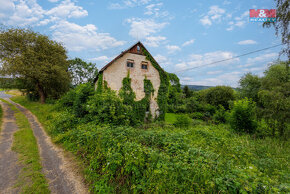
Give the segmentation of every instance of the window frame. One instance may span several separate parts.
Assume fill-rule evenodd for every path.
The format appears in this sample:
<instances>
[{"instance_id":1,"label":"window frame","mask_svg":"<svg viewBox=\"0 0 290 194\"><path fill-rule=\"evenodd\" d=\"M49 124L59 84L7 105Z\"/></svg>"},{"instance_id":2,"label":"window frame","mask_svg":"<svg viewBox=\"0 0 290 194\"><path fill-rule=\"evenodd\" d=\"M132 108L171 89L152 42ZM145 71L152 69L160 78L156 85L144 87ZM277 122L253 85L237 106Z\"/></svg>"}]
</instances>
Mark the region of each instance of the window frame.
<instances>
[{"instance_id":1,"label":"window frame","mask_svg":"<svg viewBox=\"0 0 290 194\"><path fill-rule=\"evenodd\" d=\"M141 69L144 70L148 70L148 62L143 62L145 61L141 62ZM146 68L144 68L143 69L143 64L144 66L145 67L146 65Z\"/></svg>"},{"instance_id":2,"label":"window frame","mask_svg":"<svg viewBox=\"0 0 290 194\"><path fill-rule=\"evenodd\" d=\"M128 59L126 63L126 67L129 68L134 68L134 60L132 60ZM131 64L129 67L128 64Z\"/></svg>"}]
</instances>

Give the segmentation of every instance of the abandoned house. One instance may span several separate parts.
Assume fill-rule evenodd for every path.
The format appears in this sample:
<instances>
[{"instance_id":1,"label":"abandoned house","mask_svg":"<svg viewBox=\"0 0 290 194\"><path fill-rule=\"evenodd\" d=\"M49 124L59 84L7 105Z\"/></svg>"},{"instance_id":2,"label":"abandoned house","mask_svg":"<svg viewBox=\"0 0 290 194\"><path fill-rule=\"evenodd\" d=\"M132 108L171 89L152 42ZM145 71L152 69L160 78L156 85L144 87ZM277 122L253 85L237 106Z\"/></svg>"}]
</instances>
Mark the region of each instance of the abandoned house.
<instances>
[{"instance_id":1,"label":"abandoned house","mask_svg":"<svg viewBox=\"0 0 290 194\"><path fill-rule=\"evenodd\" d=\"M135 101L141 101L145 96L144 83L144 79L150 80L154 89L153 93L150 97L150 101L147 112L148 114L149 110L153 118L155 118L159 116L160 111L157 98L159 93L158 92L161 82L160 78L160 74L165 72L158 64L144 46L141 42L138 42L128 49L124 51L100 70L99 75L103 75L97 77L95 81L95 88L97 89L98 84L98 80L102 76L103 82L106 82L108 87L115 91L119 92L122 87L122 80L128 76L131 80L131 87L134 92L136 96ZM151 60L148 60L148 55L150 56Z\"/></svg>"}]
</instances>

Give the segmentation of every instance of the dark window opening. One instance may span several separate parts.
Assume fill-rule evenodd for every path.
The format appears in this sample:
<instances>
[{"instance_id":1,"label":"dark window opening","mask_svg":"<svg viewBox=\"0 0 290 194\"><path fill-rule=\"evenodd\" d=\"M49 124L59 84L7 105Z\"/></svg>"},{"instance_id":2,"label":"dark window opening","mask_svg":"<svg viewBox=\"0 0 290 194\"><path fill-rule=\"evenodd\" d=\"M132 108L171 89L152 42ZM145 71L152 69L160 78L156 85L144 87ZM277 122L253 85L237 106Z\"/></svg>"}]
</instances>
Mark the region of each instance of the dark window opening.
<instances>
[{"instance_id":1,"label":"dark window opening","mask_svg":"<svg viewBox=\"0 0 290 194\"><path fill-rule=\"evenodd\" d=\"M146 64L142 64L142 69L148 69L148 65Z\"/></svg>"},{"instance_id":2,"label":"dark window opening","mask_svg":"<svg viewBox=\"0 0 290 194\"><path fill-rule=\"evenodd\" d=\"M133 68L134 66L134 62L130 61L127 61L127 67Z\"/></svg>"}]
</instances>

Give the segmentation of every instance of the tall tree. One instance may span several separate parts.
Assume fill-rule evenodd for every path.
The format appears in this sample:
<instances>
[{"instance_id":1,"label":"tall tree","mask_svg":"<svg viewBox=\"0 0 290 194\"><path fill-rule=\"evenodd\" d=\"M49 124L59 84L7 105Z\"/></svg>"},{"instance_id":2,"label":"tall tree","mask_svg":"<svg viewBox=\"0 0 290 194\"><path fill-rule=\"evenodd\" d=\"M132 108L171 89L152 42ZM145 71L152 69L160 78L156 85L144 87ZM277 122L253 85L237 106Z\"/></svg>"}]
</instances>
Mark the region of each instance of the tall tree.
<instances>
[{"instance_id":1,"label":"tall tree","mask_svg":"<svg viewBox=\"0 0 290 194\"><path fill-rule=\"evenodd\" d=\"M183 92L184 93L186 98L188 98L192 96L192 92L187 85L185 87L184 85Z\"/></svg>"},{"instance_id":2,"label":"tall tree","mask_svg":"<svg viewBox=\"0 0 290 194\"><path fill-rule=\"evenodd\" d=\"M239 81L239 89L242 97L246 97L251 99L256 102L258 102L258 93L261 86L261 79L256 75L251 74L253 73L246 73Z\"/></svg>"},{"instance_id":3,"label":"tall tree","mask_svg":"<svg viewBox=\"0 0 290 194\"><path fill-rule=\"evenodd\" d=\"M28 29L12 28L8 29L4 28L0 30L0 59L2 63L1 70L1 74L17 77L24 81L26 89L29 92L37 91L41 101L41 103L45 103L46 98L49 96L54 98L58 98L62 94L68 90L70 82L70 74L68 71L68 62L65 48L59 43L51 40L46 36Z\"/></svg>"},{"instance_id":4,"label":"tall tree","mask_svg":"<svg viewBox=\"0 0 290 194\"><path fill-rule=\"evenodd\" d=\"M282 50L283 55L284 54L286 54L290 59L290 51L289 47L290 41L289 26L290 17L289 0L275 0L276 2L276 22L264 22L263 26L265 27L269 27L274 26L276 33L277 37L280 33L282 38L282 43L287 47Z\"/></svg>"},{"instance_id":5,"label":"tall tree","mask_svg":"<svg viewBox=\"0 0 290 194\"><path fill-rule=\"evenodd\" d=\"M272 127L274 136L277 128L281 136L284 135L290 120L289 118L290 112L290 94L289 69L286 67L289 66L289 61L287 62L280 62L269 67L269 69L265 71L265 75L262 79L261 85L261 89L258 94L259 100L262 107L260 108L263 118L265 118Z\"/></svg>"},{"instance_id":6,"label":"tall tree","mask_svg":"<svg viewBox=\"0 0 290 194\"><path fill-rule=\"evenodd\" d=\"M98 71L95 64L90 62L91 63L88 63L79 58L75 58L75 59L69 61L70 66L69 67L69 71L71 72L72 78L72 83L74 86L78 86L77 85L89 82L93 82L93 81L96 76L98 72Z\"/></svg>"}]
</instances>

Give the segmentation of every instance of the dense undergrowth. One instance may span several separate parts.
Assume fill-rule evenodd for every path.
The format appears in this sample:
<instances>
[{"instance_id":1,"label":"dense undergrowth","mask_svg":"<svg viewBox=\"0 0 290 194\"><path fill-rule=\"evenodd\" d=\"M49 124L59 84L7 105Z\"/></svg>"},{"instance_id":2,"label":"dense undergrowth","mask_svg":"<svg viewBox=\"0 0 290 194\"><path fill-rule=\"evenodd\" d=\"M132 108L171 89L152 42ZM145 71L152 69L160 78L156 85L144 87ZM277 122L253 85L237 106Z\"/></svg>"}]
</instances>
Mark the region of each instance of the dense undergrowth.
<instances>
[{"instance_id":1,"label":"dense undergrowth","mask_svg":"<svg viewBox=\"0 0 290 194\"><path fill-rule=\"evenodd\" d=\"M140 127L96 125L94 121L88 122L76 117L68 111L57 112L52 105L41 105L36 102L29 102L23 97L15 97L14 100L31 110L45 126L48 133L52 136L54 141L60 144L77 155L87 166L85 172L86 180L90 183L92 191L96 193L114 192L121 193L135 192L142 193L156 192L163 193L180 193L199 192L210 193L214 192L231 193L256 193L289 192L289 141L283 141L275 138L255 139L251 136L246 134L238 134L231 131L228 125L207 125L202 123L186 128L177 128L171 125L153 123L145 129Z\"/></svg>"}]
</instances>

